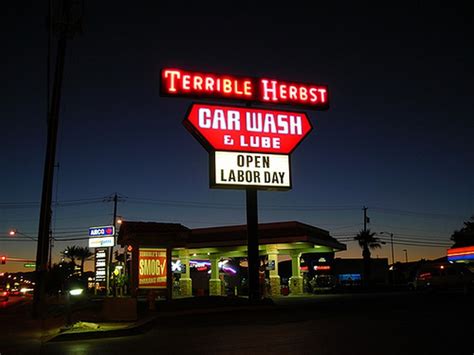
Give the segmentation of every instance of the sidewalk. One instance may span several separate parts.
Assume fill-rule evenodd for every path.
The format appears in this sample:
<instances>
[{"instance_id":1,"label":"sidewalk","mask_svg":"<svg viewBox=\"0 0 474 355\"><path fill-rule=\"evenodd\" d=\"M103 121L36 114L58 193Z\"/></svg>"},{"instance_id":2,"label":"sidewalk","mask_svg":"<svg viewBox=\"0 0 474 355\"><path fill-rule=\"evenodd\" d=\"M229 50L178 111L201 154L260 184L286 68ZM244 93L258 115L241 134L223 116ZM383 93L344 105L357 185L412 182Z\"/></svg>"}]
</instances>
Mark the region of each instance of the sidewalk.
<instances>
[{"instance_id":1,"label":"sidewalk","mask_svg":"<svg viewBox=\"0 0 474 355\"><path fill-rule=\"evenodd\" d=\"M274 303L270 300L265 300L256 305L250 305L247 298L211 297L200 297L182 298L169 301L160 301L156 302L156 310L152 311L145 310L139 313L137 321L131 322L103 322L99 321L89 322L86 312L82 312L83 321L78 321L74 322L74 326L66 329L63 324L58 327L58 324L52 326L47 332L47 342L64 341L84 339L91 339L113 337L120 337L134 335L143 333L151 329L158 320L163 318L191 314L200 314L214 312L224 312L239 311L245 309L252 309L255 307L272 307Z\"/></svg>"}]
</instances>

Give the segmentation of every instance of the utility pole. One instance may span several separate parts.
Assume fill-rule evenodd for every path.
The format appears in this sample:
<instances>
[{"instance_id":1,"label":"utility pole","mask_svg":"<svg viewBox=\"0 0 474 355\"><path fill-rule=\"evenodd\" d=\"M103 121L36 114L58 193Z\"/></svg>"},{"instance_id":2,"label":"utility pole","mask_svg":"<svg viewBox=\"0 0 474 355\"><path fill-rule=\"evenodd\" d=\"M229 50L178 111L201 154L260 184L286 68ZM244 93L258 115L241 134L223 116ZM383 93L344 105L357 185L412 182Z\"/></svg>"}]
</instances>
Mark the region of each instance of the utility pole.
<instances>
[{"instance_id":1,"label":"utility pole","mask_svg":"<svg viewBox=\"0 0 474 355\"><path fill-rule=\"evenodd\" d=\"M108 202L112 201L113 203L113 225L114 233L113 237L114 241L114 246L116 243L116 228L117 210L117 206L119 201L123 201L123 199L121 199L117 193L113 193L115 194L112 196L108 196L104 201ZM106 286L107 291L106 293L108 297L110 294L110 268L112 264L113 247L108 247L107 265L106 272Z\"/></svg>"},{"instance_id":2,"label":"utility pole","mask_svg":"<svg viewBox=\"0 0 474 355\"><path fill-rule=\"evenodd\" d=\"M390 233L391 242L391 246L392 260L392 264L393 266L395 262L394 257L394 252L393 237L393 233Z\"/></svg>"},{"instance_id":3,"label":"utility pole","mask_svg":"<svg viewBox=\"0 0 474 355\"><path fill-rule=\"evenodd\" d=\"M114 245L116 245L116 224L117 206L117 202L118 200L117 193L115 193L113 199L114 204L113 219L114 234L113 237L114 241ZM112 264L113 246L108 248L110 249L109 257L109 269L108 267L109 273L108 282L110 282L110 267ZM109 293L109 286L107 286L107 289Z\"/></svg>"},{"instance_id":4,"label":"utility pole","mask_svg":"<svg viewBox=\"0 0 474 355\"><path fill-rule=\"evenodd\" d=\"M364 214L364 233L367 229L367 223L369 220L367 216L367 210L368 208L364 206L363 208Z\"/></svg>"},{"instance_id":5,"label":"utility pole","mask_svg":"<svg viewBox=\"0 0 474 355\"><path fill-rule=\"evenodd\" d=\"M52 231L50 228L49 237L50 238L49 241L50 245L49 246L49 255L48 270L52 271L51 270L52 266L52 249L54 245L53 240Z\"/></svg>"},{"instance_id":6,"label":"utility pole","mask_svg":"<svg viewBox=\"0 0 474 355\"><path fill-rule=\"evenodd\" d=\"M81 17L73 13L72 9L73 5L71 0L64 0L59 3L60 9L60 14L54 23L58 39L56 58L56 64L51 99L51 103L49 107L47 125L47 143L44 167L42 193L40 214L38 232L38 239L36 257L36 285L34 290L33 305L33 318L39 318L44 310L45 287L46 275L48 267L48 257L50 237L49 235L51 220L51 212L52 192L57 136L60 106L61 92L67 41L81 26ZM52 22L52 6L50 1L49 6L49 16L48 20Z\"/></svg>"}]
</instances>

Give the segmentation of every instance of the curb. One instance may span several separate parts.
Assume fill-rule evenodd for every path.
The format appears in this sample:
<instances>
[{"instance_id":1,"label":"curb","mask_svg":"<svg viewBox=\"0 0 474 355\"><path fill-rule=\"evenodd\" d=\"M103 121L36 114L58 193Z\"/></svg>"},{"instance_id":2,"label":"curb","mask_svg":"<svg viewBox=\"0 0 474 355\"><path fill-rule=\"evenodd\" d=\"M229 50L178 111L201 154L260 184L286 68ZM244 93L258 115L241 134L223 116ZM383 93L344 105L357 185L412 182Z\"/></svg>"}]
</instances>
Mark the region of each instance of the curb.
<instances>
[{"instance_id":1,"label":"curb","mask_svg":"<svg viewBox=\"0 0 474 355\"><path fill-rule=\"evenodd\" d=\"M126 327L117 329L109 330L73 331L67 331L50 337L46 342L51 342L68 341L94 339L126 336L142 334L150 330L158 319L176 316L183 316L193 314L199 314L225 312L232 312L244 310L251 310L256 306L237 306L184 310L166 311L148 317ZM257 305L260 307L264 306L265 308L272 305Z\"/></svg>"},{"instance_id":2,"label":"curb","mask_svg":"<svg viewBox=\"0 0 474 355\"><path fill-rule=\"evenodd\" d=\"M109 330L88 331L78 332L72 331L68 331L52 336L47 342L69 341L74 340L98 339L101 338L118 337L142 334L151 329L156 320L157 316L154 316L147 319L141 320L137 322L126 327L117 329Z\"/></svg>"}]
</instances>

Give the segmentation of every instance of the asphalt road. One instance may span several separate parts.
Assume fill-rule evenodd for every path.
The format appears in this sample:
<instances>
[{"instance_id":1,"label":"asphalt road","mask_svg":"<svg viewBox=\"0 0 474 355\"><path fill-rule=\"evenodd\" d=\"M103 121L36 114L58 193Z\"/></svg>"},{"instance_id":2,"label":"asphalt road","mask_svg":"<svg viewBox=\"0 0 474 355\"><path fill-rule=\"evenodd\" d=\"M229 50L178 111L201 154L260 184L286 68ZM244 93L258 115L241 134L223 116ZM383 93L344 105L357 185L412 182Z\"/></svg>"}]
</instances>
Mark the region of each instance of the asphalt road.
<instances>
[{"instance_id":1,"label":"asphalt road","mask_svg":"<svg viewBox=\"0 0 474 355\"><path fill-rule=\"evenodd\" d=\"M27 296L10 296L8 301L0 301L0 310L2 309L6 309L11 307L22 302L25 298Z\"/></svg>"},{"instance_id":2,"label":"asphalt road","mask_svg":"<svg viewBox=\"0 0 474 355\"><path fill-rule=\"evenodd\" d=\"M425 294L403 292L397 293L326 295L307 297L280 297L274 306L256 307L223 312L162 317L147 333L127 337L72 341L33 343L23 349L21 345L13 349L15 354L28 353L59 354L250 354L349 354L353 355L388 354L474 354L474 345L472 341L474 308L474 296L459 293ZM2 355L11 353L0 349Z\"/></svg>"}]
</instances>

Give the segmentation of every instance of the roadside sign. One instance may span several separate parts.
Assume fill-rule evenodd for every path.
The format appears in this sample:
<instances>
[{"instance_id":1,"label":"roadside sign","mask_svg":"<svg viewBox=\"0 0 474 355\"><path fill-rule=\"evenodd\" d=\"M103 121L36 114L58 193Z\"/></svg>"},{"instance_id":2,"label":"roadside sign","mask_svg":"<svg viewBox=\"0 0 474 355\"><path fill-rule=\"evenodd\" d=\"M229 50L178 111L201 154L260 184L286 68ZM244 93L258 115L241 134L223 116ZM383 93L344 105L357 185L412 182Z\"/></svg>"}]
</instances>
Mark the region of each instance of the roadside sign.
<instances>
[{"instance_id":1,"label":"roadside sign","mask_svg":"<svg viewBox=\"0 0 474 355\"><path fill-rule=\"evenodd\" d=\"M328 86L319 84L298 82L290 82L262 77L260 78L244 76L199 72L170 68L161 69L160 92L161 96L217 99L236 100L241 102L245 101L263 104L290 105L304 107L313 110L327 110L329 106L329 99Z\"/></svg>"},{"instance_id":2,"label":"roadside sign","mask_svg":"<svg viewBox=\"0 0 474 355\"><path fill-rule=\"evenodd\" d=\"M245 152L229 152L217 151L210 154L211 169L210 176L210 188L255 188L269 190L286 190L291 189L290 159L288 155L251 153Z\"/></svg>"},{"instance_id":3,"label":"roadside sign","mask_svg":"<svg viewBox=\"0 0 474 355\"><path fill-rule=\"evenodd\" d=\"M25 263L24 266L26 268L36 268L36 264L34 263Z\"/></svg>"},{"instance_id":4,"label":"roadside sign","mask_svg":"<svg viewBox=\"0 0 474 355\"><path fill-rule=\"evenodd\" d=\"M95 281L98 282L105 282L107 278L107 249L103 248L97 248L95 251Z\"/></svg>"},{"instance_id":5,"label":"roadside sign","mask_svg":"<svg viewBox=\"0 0 474 355\"><path fill-rule=\"evenodd\" d=\"M88 246L89 248L108 247L113 247L115 244L114 237L100 237L98 238L89 238L88 242Z\"/></svg>"},{"instance_id":6,"label":"roadside sign","mask_svg":"<svg viewBox=\"0 0 474 355\"><path fill-rule=\"evenodd\" d=\"M167 273L167 269L166 265L167 261L166 253L166 249L156 248L139 248L139 259L138 288L166 288Z\"/></svg>"},{"instance_id":7,"label":"roadside sign","mask_svg":"<svg viewBox=\"0 0 474 355\"><path fill-rule=\"evenodd\" d=\"M115 233L115 227L113 226L101 226L97 227L90 227L89 230L89 236L97 237L102 236L113 236Z\"/></svg>"},{"instance_id":8,"label":"roadside sign","mask_svg":"<svg viewBox=\"0 0 474 355\"><path fill-rule=\"evenodd\" d=\"M297 146L312 130L312 125L306 114L302 112L260 109L245 107L216 105L210 104L192 104L183 123L208 151L212 150L285 154L290 154Z\"/></svg>"}]
</instances>

